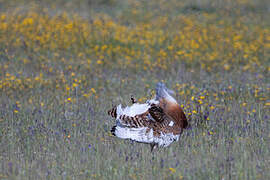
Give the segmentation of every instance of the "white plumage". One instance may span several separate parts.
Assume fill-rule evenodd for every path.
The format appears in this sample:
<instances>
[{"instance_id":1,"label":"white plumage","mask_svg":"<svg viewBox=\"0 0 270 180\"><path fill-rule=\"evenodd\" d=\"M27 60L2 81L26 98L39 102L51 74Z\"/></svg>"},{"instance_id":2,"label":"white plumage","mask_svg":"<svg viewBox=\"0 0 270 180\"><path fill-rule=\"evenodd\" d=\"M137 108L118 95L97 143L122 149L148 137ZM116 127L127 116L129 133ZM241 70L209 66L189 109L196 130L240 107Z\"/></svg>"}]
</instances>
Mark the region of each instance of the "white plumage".
<instances>
[{"instance_id":1,"label":"white plumage","mask_svg":"<svg viewBox=\"0 0 270 180\"><path fill-rule=\"evenodd\" d=\"M128 106L123 109L121 104L117 106L117 117L118 119L120 115L126 115L132 117L133 117L139 114L145 113L150 107L150 105L146 103L142 104L136 103L132 104L134 105Z\"/></svg>"}]
</instances>

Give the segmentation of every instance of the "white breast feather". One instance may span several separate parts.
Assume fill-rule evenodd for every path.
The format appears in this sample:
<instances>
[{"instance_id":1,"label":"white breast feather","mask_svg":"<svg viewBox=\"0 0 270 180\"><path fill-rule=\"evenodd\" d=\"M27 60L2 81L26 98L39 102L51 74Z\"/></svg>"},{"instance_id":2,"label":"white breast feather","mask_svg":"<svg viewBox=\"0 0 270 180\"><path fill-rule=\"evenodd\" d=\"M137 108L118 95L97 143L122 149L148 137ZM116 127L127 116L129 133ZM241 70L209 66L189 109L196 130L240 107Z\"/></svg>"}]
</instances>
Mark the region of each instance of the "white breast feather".
<instances>
[{"instance_id":1,"label":"white breast feather","mask_svg":"<svg viewBox=\"0 0 270 180\"><path fill-rule=\"evenodd\" d=\"M114 133L115 133L116 136L123 139L129 139L134 140L139 142L148 143L152 143L154 138L153 134L153 130L152 129L148 132L146 134L147 127L136 128L132 128L117 126Z\"/></svg>"},{"instance_id":2,"label":"white breast feather","mask_svg":"<svg viewBox=\"0 0 270 180\"><path fill-rule=\"evenodd\" d=\"M147 128L148 127L134 128L130 128L121 126L117 126L114 133L115 133L116 136L123 139L130 139L138 142L147 143L157 143L159 147L165 147L169 146L172 142L177 141L178 141L179 137L179 135L173 135L173 133L165 133L167 134L161 133L161 135L156 137L153 135L153 131L151 128L149 132L146 132Z\"/></svg>"},{"instance_id":3,"label":"white breast feather","mask_svg":"<svg viewBox=\"0 0 270 180\"><path fill-rule=\"evenodd\" d=\"M158 144L160 148L161 147L165 147L169 146L172 142L177 141L178 141L178 140L180 136L181 135L173 135L173 133L169 133L163 134L163 133L158 137L154 137L154 142Z\"/></svg>"}]
</instances>

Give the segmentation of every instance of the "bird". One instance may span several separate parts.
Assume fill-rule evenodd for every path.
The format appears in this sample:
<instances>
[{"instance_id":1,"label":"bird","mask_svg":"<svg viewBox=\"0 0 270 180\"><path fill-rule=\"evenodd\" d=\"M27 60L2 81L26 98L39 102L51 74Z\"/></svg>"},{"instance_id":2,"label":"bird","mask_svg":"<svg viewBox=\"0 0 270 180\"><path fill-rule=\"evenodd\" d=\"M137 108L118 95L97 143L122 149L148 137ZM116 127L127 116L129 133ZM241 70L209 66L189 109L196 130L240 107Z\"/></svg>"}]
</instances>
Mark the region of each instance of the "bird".
<instances>
[{"instance_id":1,"label":"bird","mask_svg":"<svg viewBox=\"0 0 270 180\"><path fill-rule=\"evenodd\" d=\"M144 103L138 103L132 94L131 101L132 105L123 108L121 104L117 106L113 106L113 108L108 111L108 115L116 119L115 125L111 129L111 133L115 136L122 139L129 139L137 142L142 143L150 144L151 148L151 152L158 147L168 147L172 143L178 140L184 129L188 128L188 122L184 112L173 96L174 91L167 88L164 83L160 82L156 84L155 92L156 90L155 97L152 99L148 100Z\"/></svg>"}]
</instances>

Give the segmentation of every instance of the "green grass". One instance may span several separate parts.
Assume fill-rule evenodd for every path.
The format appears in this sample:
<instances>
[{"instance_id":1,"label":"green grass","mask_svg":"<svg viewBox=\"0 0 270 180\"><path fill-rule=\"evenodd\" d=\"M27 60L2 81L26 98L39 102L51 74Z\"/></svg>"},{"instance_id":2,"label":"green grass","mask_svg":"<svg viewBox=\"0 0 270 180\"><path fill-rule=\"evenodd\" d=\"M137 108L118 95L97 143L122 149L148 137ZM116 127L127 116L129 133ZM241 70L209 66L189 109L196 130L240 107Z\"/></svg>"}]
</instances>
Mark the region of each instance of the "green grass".
<instances>
[{"instance_id":1,"label":"green grass","mask_svg":"<svg viewBox=\"0 0 270 180\"><path fill-rule=\"evenodd\" d=\"M206 75L201 74L202 81L191 78L192 74L184 72L183 76L190 77L184 81L190 81L197 87L210 91L221 91L233 82L233 92L225 92L224 96L217 96L225 102L209 114L210 121L199 123L202 117L194 115L188 120L193 124L191 130L186 130L181 137L179 142L173 144L169 147L150 153L150 146L117 139L109 135L110 128L113 124L113 120L106 115L106 110L111 107L111 101L118 102L129 102L128 95L132 93L139 97L145 94L139 87L146 83L140 80L143 74L131 75L130 80L121 83L117 81L106 84L105 82L111 80L111 76L117 78L125 77L125 70L115 75L104 73L104 77L96 80L89 76L89 82L94 82L91 87L103 86L102 94L98 99L78 100L71 104L62 104L58 92L52 89L38 88L16 98L23 103L18 113L12 113L15 100L2 95L1 99L1 176L10 179L15 178L24 179L58 179L62 178L71 179L124 179L128 178L143 179L158 179L184 177L184 179L265 179L269 178L269 109L265 109L261 103L257 102L246 86L246 82L235 80L238 76L228 76L234 77L234 82L224 78L222 84L216 83ZM164 76L164 79L178 79L174 76L169 74ZM240 102L248 102L247 108L240 108ZM246 114L247 109L256 109L256 113ZM178 101L185 105L184 99L189 97L178 97ZM154 81L158 79L158 74L153 76L147 75ZM26 102L30 96L33 100L33 106ZM213 98L209 97L208 102L215 102ZM169 168L174 168L176 172L170 172ZM40 102L44 103L43 107L39 106ZM258 85L264 88L264 83ZM150 87L155 87L153 82ZM230 96L233 100L227 100ZM173 82L168 81L168 85ZM239 90L240 86L243 90Z\"/></svg>"},{"instance_id":2,"label":"green grass","mask_svg":"<svg viewBox=\"0 0 270 180\"><path fill-rule=\"evenodd\" d=\"M143 69L144 65L136 55L130 57L135 66L124 65L126 53L103 57L105 64L92 63L88 68L87 63L88 58L95 62L99 60L99 55L93 55L91 49L97 44L125 47L143 53L149 49L133 42L125 43L118 42L113 39L101 39L101 36L96 36L96 41L92 39L83 43L78 42L65 49L60 47L52 49L43 46L37 50L31 47L15 46L1 42L0 47L0 159L0 179L194 179L270 179L270 114L269 97L270 85L269 65L270 55L266 43L259 45L260 49L255 56L259 59L260 65L253 63L257 68L245 71L242 67L246 62L239 60L242 56L235 55L236 61L227 62L231 68L224 71L222 59L215 59L213 63L220 64L220 68L209 70L202 68L198 61L186 62L182 56L175 63L165 61L166 68ZM30 1L17 0L16 2L0 1L6 9L0 11L14 17L11 11L19 7L21 11L32 12L31 8L38 9L48 8L52 18L59 13L54 7L60 7L60 11L70 12L70 16L77 11L80 17L90 21L104 13L123 26L132 29L144 23L154 24L160 21L159 15L166 16L176 24L175 15L201 18L203 27L220 20L230 23L245 18L244 12L248 14L245 22L252 35L256 28L270 28L266 18L270 14L264 7L270 5L265 1L249 1L245 4L240 4L204 1L172 1L168 3L161 1L141 1L123 2L115 0L105 1L81 1L81 6L77 5L79 1L63 3L61 0L51 1L47 5L43 2L30 7ZM131 94L142 101L150 97L155 84L162 80L168 87L176 92L176 99L182 105L191 125L190 129L184 131L179 141L166 148L161 148L151 154L149 145L118 139L109 133L115 121L106 114L113 104L129 104ZM158 58L160 49L165 49L173 39L169 36L164 44L154 44L150 51L156 57L150 60L153 62ZM158 28L169 33L175 33L174 29L158 24ZM216 16L205 22L203 15L205 11ZM92 2L93 8L90 14L84 5ZM230 7L241 7L239 11L226 11ZM135 9L139 12L137 16L128 11ZM229 50L225 46L223 54L225 58ZM201 57L212 50L207 48L207 52L201 51ZM4 34L0 30L0 36L8 36L11 31ZM29 59L30 63L23 63L24 58ZM38 43L26 40L38 47ZM84 53L82 57L77 54ZM24 2L26 7L21 7ZM219 28L223 30L223 24Z\"/></svg>"}]
</instances>

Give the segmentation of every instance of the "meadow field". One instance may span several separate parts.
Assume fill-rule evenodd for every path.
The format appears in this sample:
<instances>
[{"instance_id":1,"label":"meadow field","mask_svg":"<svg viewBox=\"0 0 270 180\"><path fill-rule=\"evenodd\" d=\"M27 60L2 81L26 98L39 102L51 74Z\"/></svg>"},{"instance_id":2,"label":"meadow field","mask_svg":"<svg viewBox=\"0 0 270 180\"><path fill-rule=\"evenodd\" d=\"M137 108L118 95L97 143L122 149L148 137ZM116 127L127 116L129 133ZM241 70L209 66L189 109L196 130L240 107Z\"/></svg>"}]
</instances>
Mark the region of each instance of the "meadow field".
<instances>
[{"instance_id":1,"label":"meadow field","mask_svg":"<svg viewBox=\"0 0 270 180\"><path fill-rule=\"evenodd\" d=\"M50 0L46 1L24 0L0 0L0 179L111 179L115 180L142 179L188 179L192 180L207 179L227 180L234 179L242 180L270 179L270 0L215 0L81 0ZM164 82L168 87L176 92L175 97L182 106L191 127L184 131L179 141L166 148L161 148L151 154L150 146L116 138L109 132L115 121L107 115L107 110L117 104L129 105L131 93L142 103L153 96L155 84L160 81Z\"/></svg>"}]
</instances>

